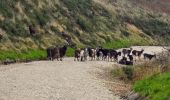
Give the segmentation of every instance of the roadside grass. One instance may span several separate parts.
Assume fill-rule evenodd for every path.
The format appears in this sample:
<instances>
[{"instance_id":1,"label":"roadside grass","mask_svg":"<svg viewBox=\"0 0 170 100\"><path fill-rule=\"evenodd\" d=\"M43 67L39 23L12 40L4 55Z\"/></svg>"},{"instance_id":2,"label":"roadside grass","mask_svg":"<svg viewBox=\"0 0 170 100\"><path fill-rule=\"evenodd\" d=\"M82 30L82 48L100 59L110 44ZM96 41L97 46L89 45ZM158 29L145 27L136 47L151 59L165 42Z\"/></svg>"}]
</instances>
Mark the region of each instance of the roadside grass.
<instances>
[{"instance_id":1,"label":"roadside grass","mask_svg":"<svg viewBox=\"0 0 170 100\"><path fill-rule=\"evenodd\" d=\"M122 81L132 84L132 90L133 90L138 93L143 97L145 97L150 100L170 100L170 84L169 86L170 80L170 65L169 67L170 61L169 56L169 52L162 52L164 53L160 53L156 60L150 61L146 61L140 64L132 66L122 66L118 68L112 70L111 73L113 77Z\"/></svg>"},{"instance_id":2,"label":"roadside grass","mask_svg":"<svg viewBox=\"0 0 170 100\"><path fill-rule=\"evenodd\" d=\"M66 54L67 57L73 57L74 55L74 49L70 47L68 47Z\"/></svg>"},{"instance_id":3,"label":"roadside grass","mask_svg":"<svg viewBox=\"0 0 170 100\"><path fill-rule=\"evenodd\" d=\"M46 51L42 50L29 50L20 52L12 51L1 51L0 54L0 59L1 61L12 60L36 60L45 58L47 54L46 55Z\"/></svg>"},{"instance_id":4,"label":"roadside grass","mask_svg":"<svg viewBox=\"0 0 170 100\"><path fill-rule=\"evenodd\" d=\"M112 70L111 73L113 77L117 78L126 82L129 82L133 84L134 83L137 81L138 81L146 77L149 77L154 75L157 74L161 73L161 71L159 67L154 67L159 65L155 64L152 63L147 62L139 65L129 66L123 66Z\"/></svg>"},{"instance_id":5,"label":"roadside grass","mask_svg":"<svg viewBox=\"0 0 170 100\"><path fill-rule=\"evenodd\" d=\"M117 40L109 42L106 43L102 45L104 48L115 48L116 49L121 48L125 47L123 48L131 46L131 44L129 40L126 39L122 40L124 39L120 40Z\"/></svg>"},{"instance_id":6,"label":"roadside grass","mask_svg":"<svg viewBox=\"0 0 170 100\"><path fill-rule=\"evenodd\" d=\"M170 80L170 72L165 73L156 75L155 75L151 77L149 77L139 81L137 81L133 87L134 91L139 93L143 96L149 97L152 100L170 100L170 84L169 86Z\"/></svg>"},{"instance_id":7,"label":"roadside grass","mask_svg":"<svg viewBox=\"0 0 170 100\"><path fill-rule=\"evenodd\" d=\"M1 51L0 54L0 61L15 60L38 60L43 59L47 57L47 54L45 50L28 50L26 51L20 51L22 52L14 51ZM69 47L66 53L67 58L68 57L72 57L74 54L74 49L73 49Z\"/></svg>"},{"instance_id":8,"label":"roadside grass","mask_svg":"<svg viewBox=\"0 0 170 100\"><path fill-rule=\"evenodd\" d=\"M141 76L135 76L139 78L135 80L133 88L134 91L139 93L141 95L147 97L151 100L170 100L170 84L169 86L170 80L170 68L169 63L170 65L170 60L169 56L170 52L164 52L160 54L156 61L153 61L150 65L148 64L142 65L145 66L143 70L139 69L138 70L138 74L141 74Z\"/></svg>"},{"instance_id":9,"label":"roadside grass","mask_svg":"<svg viewBox=\"0 0 170 100\"><path fill-rule=\"evenodd\" d=\"M151 41L145 41L142 39L138 37L134 37L136 38L134 40L133 37L131 38L117 39L110 42L108 42L102 45L104 48L110 48L108 49L115 48L113 49L126 48L132 46L138 46L143 45L141 46L147 45L151 45Z\"/></svg>"}]
</instances>

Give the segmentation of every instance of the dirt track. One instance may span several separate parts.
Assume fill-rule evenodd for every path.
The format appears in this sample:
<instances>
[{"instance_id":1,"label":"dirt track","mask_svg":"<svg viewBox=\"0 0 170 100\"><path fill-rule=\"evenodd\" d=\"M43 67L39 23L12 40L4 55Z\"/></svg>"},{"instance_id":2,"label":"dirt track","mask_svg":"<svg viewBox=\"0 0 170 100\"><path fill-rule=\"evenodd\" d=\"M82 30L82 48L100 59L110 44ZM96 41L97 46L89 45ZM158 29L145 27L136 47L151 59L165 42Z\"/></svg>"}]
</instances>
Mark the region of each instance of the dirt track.
<instances>
[{"instance_id":1,"label":"dirt track","mask_svg":"<svg viewBox=\"0 0 170 100\"><path fill-rule=\"evenodd\" d=\"M99 73L103 73L105 69L113 67L114 63L113 62L99 61L101 62L97 61L91 62L93 61L83 62L75 62L74 63L73 58L66 58L63 62L53 61L54 62L48 61L43 61L27 63L9 65L7 66L1 65L0 68L0 100L119 100L119 97L114 95L107 87L105 83L105 79L98 78L97 76L103 74L97 74ZM151 52L157 52L161 50L163 49L161 48L153 47L149 49L148 47L145 49ZM137 47L138 50L141 47Z\"/></svg>"},{"instance_id":2,"label":"dirt track","mask_svg":"<svg viewBox=\"0 0 170 100\"><path fill-rule=\"evenodd\" d=\"M55 62L47 61L34 62L25 64L17 64L6 66L2 66L0 69L0 100L54 100L116 100L119 98L115 96L114 96L111 91L108 90L105 86L104 82L96 77L98 73L103 71L102 68L109 66L111 66L111 63L105 62L75 62L74 63L73 58L67 58L62 62L53 61Z\"/></svg>"}]
</instances>

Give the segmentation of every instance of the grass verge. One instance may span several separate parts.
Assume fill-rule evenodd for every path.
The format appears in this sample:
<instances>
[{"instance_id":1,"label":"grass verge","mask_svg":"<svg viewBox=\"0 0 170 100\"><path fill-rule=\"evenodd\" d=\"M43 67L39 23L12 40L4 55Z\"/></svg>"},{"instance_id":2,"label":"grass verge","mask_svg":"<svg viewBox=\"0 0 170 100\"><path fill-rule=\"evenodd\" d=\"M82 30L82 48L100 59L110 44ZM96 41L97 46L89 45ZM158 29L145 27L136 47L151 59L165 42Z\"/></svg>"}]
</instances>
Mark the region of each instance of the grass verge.
<instances>
[{"instance_id":1,"label":"grass verge","mask_svg":"<svg viewBox=\"0 0 170 100\"><path fill-rule=\"evenodd\" d=\"M170 80L170 72L166 72L168 73L165 73L157 75L151 76L153 77L146 78L142 80L136 82L133 88L136 92L140 93L142 96L146 96L147 98L147 95L150 99L151 100L170 100L170 84L169 86Z\"/></svg>"},{"instance_id":2,"label":"grass verge","mask_svg":"<svg viewBox=\"0 0 170 100\"><path fill-rule=\"evenodd\" d=\"M147 45L151 45L151 42L149 41L144 41L143 39L139 38L136 37L135 39L131 38L117 39L110 42L108 42L102 45L104 48L110 48L108 49L115 48L113 49L126 48L132 46L140 46L141 45L142 46Z\"/></svg>"},{"instance_id":3,"label":"grass verge","mask_svg":"<svg viewBox=\"0 0 170 100\"><path fill-rule=\"evenodd\" d=\"M3 61L1 62L8 60L36 60L43 59L47 57L47 54L45 50L29 50L20 52L14 51L1 51L0 54L0 61ZM73 49L69 47L66 53L67 58L68 57L72 57L74 54L74 49Z\"/></svg>"},{"instance_id":4,"label":"grass verge","mask_svg":"<svg viewBox=\"0 0 170 100\"><path fill-rule=\"evenodd\" d=\"M123 40L117 40L103 44L102 46L105 48L115 48L116 49L121 48L128 47L132 45L130 41L125 39L126 40L121 39Z\"/></svg>"},{"instance_id":5,"label":"grass verge","mask_svg":"<svg viewBox=\"0 0 170 100\"><path fill-rule=\"evenodd\" d=\"M118 78L118 79L128 83L131 83L133 86L132 90L133 90L138 93L143 97L146 97L146 100L170 100L170 84L169 86L170 80L170 65L169 67L170 61L169 56L169 52L164 52L157 55L157 59L156 59L152 61L146 61L138 65L130 66L123 66L112 70L111 73L112 74L114 78Z\"/></svg>"},{"instance_id":6,"label":"grass verge","mask_svg":"<svg viewBox=\"0 0 170 100\"><path fill-rule=\"evenodd\" d=\"M11 60L35 60L45 58L47 56L46 51L42 50L30 50L26 51L19 52L13 51L1 51L0 54L0 61Z\"/></svg>"},{"instance_id":7,"label":"grass verge","mask_svg":"<svg viewBox=\"0 0 170 100\"><path fill-rule=\"evenodd\" d=\"M74 55L74 49L69 47L68 48L66 54L67 57L73 57Z\"/></svg>"}]
</instances>

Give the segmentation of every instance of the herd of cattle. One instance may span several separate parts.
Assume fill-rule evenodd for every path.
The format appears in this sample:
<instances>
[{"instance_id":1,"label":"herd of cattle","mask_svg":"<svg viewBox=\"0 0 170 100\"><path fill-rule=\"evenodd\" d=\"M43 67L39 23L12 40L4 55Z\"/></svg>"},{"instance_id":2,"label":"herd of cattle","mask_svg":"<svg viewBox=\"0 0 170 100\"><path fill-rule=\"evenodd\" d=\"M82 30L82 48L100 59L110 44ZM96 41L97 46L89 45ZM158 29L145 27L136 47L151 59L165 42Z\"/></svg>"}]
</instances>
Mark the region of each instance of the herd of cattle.
<instances>
[{"instance_id":1,"label":"herd of cattle","mask_svg":"<svg viewBox=\"0 0 170 100\"><path fill-rule=\"evenodd\" d=\"M87 61L88 59L92 61L96 60L113 61L120 63L118 64L129 65L133 65L133 62L136 61L137 57L139 60L142 55L143 55L144 59L146 59L153 60L151 59L156 58L156 54L152 54L144 53L144 49L138 50L134 50L131 48L121 49L123 50L106 49L101 47L97 48L91 48L87 47L89 48L79 48L75 49L74 54L74 61ZM58 60L62 61L64 56L65 56L67 50L67 46L62 46L64 47L58 47L48 48L47 51L47 58L51 60L57 59ZM122 59L117 59L120 58Z\"/></svg>"}]
</instances>

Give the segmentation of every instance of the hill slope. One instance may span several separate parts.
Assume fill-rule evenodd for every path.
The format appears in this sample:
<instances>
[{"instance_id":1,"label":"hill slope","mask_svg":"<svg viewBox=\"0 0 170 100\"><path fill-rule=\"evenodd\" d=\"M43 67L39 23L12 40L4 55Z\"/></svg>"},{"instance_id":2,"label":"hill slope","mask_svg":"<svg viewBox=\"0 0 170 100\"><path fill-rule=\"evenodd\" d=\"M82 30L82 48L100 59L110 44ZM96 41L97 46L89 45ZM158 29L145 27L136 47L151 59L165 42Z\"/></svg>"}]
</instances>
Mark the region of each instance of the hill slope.
<instances>
[{"instance_id":1,"label":"hill slope","mask_svg":"<svg viewBox=\"0 0 170 100\"><path fill-rule=\"evenodd\" d=\"M170 14L170 1L168 0L131 0L132 2L138 5L142 6L146 9L149 9L154 11L157 12L163 13Z\"/></svg>"},{"instance_id":2,"label":"hill slope","mask_svg":"<svg viewBox=\"0 0 170 100\"><path fill-rule=\"evenodd\" d=\"M105 0L107 1L99 0L43 0L39 1L35 0L8 0L0 2L0 28L1 38L0 49L4 51L9 50L14 50L21 51L31 49L44 49L52 45L61 44L66 43L60 33L63 29L72 37L74 42L80 46L87 45L100 45L109 42L125 40L130 45L137 45L156 44L155 40L157 37L170 36L170 21L168 20L169 16L166 15L156 14L151 11L147 11L144 9L137 7L133 7L132 2L125 0ZM30 25L34 30L33 34L31 34L28 28Z\"/></svg>"}]
</instances>

